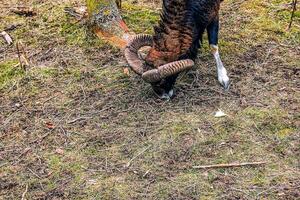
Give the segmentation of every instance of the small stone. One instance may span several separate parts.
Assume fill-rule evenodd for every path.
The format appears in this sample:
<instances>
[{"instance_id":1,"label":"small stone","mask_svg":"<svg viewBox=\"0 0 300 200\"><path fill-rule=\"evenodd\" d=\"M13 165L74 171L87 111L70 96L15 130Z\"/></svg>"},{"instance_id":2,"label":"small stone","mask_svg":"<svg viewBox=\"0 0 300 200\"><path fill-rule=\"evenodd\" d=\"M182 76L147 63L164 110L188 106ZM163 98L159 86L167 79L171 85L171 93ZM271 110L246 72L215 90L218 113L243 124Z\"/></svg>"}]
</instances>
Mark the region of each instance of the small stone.
<instances>
[{"instance_id":1,"label":"small stone","mask_svg":"<svg viewBox=\"0 0 300 200\"><path fill-rule=\"evenodd\" d=\"M64 154L64 150L59 148L58 147L55 151L57 154L62 155Z\"/></svg>"},{"instance_id":2,"label":"small stone","mask_svg":"<svg viewBox=\"0 0 300 200\"><path fill-rule=\"evenodd\" d=\"M216 112L215 117L218 118L227 116L228 115L224 113L224 112L220 110Z\"/></svg>"},{"instance_id":3,"label":"small stone","mask_svg":"<svg viewBox=\"0 0 300 200\"><path fill-rule=\"evenodd\" d=\"M86 182L91 185L96 185L97 184L97 180L93 179L91 179Z\"/></svg>"}]
</instances>

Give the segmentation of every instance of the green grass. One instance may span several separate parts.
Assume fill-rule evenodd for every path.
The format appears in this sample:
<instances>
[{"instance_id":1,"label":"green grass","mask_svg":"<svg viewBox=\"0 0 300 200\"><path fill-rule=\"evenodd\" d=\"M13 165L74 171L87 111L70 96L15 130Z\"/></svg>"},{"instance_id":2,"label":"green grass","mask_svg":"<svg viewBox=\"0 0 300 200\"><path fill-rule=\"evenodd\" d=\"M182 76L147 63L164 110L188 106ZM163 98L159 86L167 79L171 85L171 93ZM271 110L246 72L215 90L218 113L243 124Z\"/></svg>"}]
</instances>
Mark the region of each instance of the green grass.
<instances>
[{"instance_id":1,"label":"green grass","mask_svg":"<svg viewBox=\"0 0 300 200\"><path fill-rule=\"evenodd\" d=\"M159 19L159 11L148 9L141 6L132 5L128 3L126 3L122 6L124 7L123 16L128 25L131 30L137 33L146 33L150 34L153 33L153 26L156 25Z\"/></svg>"},{"instance_id":2,"label":"green grass","mask_svg":"<svg viewBox=\"0 0 300 200\"><path fill-rule=\"evenodd\" d=\"M0 89L1 89L7 86L11 86L13 83L19 79L24 76L25 73L23 69L19 66L17 61L13 60L9 61L7 61L0 63Z\"/></svg>"}]
</instances>

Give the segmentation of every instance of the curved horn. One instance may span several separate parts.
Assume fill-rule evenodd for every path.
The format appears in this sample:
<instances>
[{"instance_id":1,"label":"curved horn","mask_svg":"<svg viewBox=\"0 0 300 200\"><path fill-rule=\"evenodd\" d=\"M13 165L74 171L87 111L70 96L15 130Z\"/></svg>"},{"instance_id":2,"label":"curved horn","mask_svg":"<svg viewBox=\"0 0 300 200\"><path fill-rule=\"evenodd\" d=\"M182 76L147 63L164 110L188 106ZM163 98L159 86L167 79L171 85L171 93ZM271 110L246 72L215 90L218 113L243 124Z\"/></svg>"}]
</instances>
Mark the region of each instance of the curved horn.
<instances>
[{"instance_id":1,"label":"curved horn","mask_svg":"<svg viewBox=\"0 0 300 200\"><path fill-rule=\"evenodd\" d=\"M147 71L144 68L144 64L143 60L140 59L138 55L138 51L141 47L146 46L152 46L153 40L152 36L151 35L141 34L134 36L134 37L128 44L125 49L125 57L128 63L134 72L140 75L142 75L144 71Z\"/></svg>"},{"instance_id":2,"label":"curved horn","mask_svg":"<svg viewBox=\"0 0 300 200\"><path fill-rule=\"evenodd\" d=\"M143 79L147 82L152 83L160 81L160 80L172 75L176 74L182 71L192 68L194 65L194 61L190 59L185 59L187 60L182 60L169 63L161 66L156 69L153 69L143 73L142 76Z\"/></svg>"}]
</instances>

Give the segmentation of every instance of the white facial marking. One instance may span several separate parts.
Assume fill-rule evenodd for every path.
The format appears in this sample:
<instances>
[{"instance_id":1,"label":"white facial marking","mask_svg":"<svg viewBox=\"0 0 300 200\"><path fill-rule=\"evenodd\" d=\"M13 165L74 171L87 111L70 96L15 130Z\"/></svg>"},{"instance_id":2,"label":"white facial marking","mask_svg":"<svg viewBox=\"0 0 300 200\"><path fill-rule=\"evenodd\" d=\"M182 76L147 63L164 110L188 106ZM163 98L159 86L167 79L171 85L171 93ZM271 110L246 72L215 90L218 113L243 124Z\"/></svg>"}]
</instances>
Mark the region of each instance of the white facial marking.
<instances>
[{"instance_id":1,"label":"white facial marking","mask_svg":"<svg viewBox=\"0 0 300 200\"><path fill-rule=\"evenodd\" d=\"M174 95L174 91L173 90L174 89L170 90L168 94L170 98Z\"/></svg>"},{"instance_id":2,"label":"white facial marking","mask_svg":"<svg viewBox=\"0 0 300 200\"><path fill-rule=\"evenodd\" d=\"M218 49L218 46L214 45L212 45L210 46L214 57L216 61L217 66L218 80L219 81L222 86L223 84L224 89L228 89L229 87L229 77L227 75L227 71L223 65L223 64L220 57Z\"/></svg>"}]
</instances>

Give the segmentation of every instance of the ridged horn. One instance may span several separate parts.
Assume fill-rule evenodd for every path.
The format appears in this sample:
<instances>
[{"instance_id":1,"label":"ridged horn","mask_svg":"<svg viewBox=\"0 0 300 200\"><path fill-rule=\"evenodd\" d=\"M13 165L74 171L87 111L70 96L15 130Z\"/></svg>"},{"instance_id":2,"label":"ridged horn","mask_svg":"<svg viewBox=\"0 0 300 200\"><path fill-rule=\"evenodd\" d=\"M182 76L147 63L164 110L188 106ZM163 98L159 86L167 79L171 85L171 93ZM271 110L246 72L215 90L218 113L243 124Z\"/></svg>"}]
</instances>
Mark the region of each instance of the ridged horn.
<instances>
[{"instance_id":1,"label":"ridged horn","mask_svg":"<svg viewBox=\"0 0 300 200\"><path fill-rule=\"evenodd\" d=\"M169 63L161 66L156 69L154 69L147 71L142 74L142 78L147 82L152 83L157 82L167 77L178 73L191 68L194 66L194 61L190 59L185 59L187 60L182 60Z\"/></svg>"},{"instance_id":2,"label":"ridged horn","mask_svg":"<svg viewBox=\"0 0 300 200\"><path fill-rule=\"evenodd\" d=\"M135 36L134 37L128 44L125 49L124 54L125 52L125 57L128 63L134 72L140 75L141 75L146 71L143 60L139 58L138 54L138 50L143 47L146 46L152 46L153 40L152 36L150 35L144 34L140 34Z\"/></svg>"}]
</instances>

